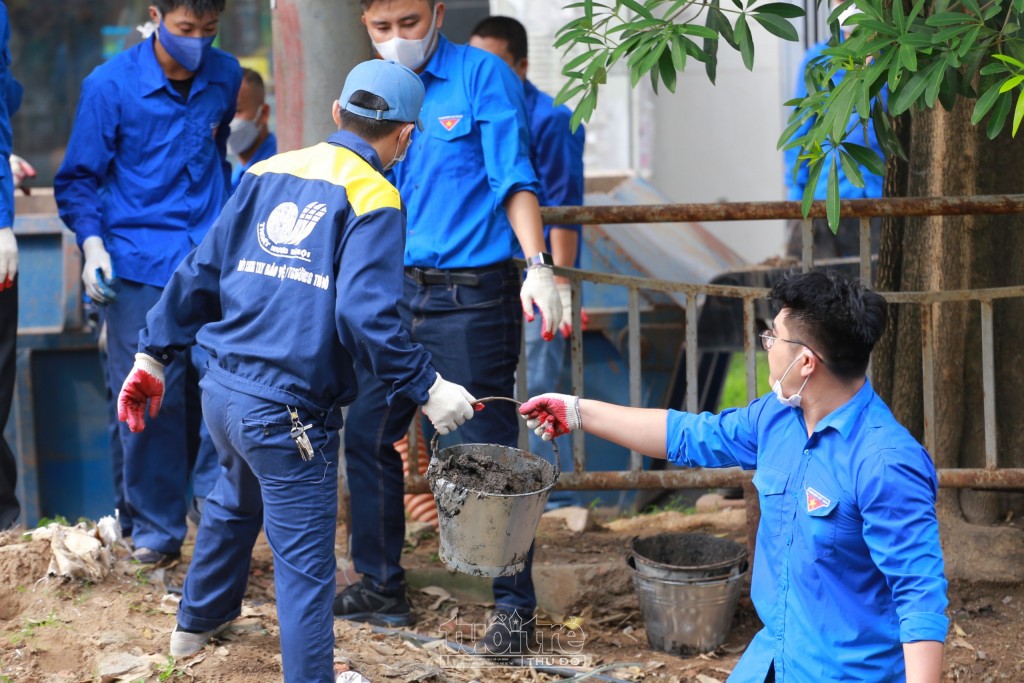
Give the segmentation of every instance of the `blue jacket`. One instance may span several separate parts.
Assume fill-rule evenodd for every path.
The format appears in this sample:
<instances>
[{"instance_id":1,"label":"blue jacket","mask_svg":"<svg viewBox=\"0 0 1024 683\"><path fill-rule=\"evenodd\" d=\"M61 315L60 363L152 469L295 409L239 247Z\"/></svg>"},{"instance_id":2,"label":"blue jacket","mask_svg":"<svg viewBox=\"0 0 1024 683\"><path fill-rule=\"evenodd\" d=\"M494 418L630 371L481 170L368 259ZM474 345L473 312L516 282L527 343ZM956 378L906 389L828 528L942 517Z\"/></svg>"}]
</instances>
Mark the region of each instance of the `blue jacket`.
<instances>
[{"instance_id":1,"label":"blue jacket","mask_svg":"<svg viewBox=\"0 0 1024 683\"><path fill-rule=\"evenodd\" d=\"M573 113L567 106L554 106L554 99L527 80L523 83L530 130L530 156L540 184L539 200L542 206L578 206L583 204L584 180L583 158L585 143L585 132L582 124L574 133L569 125ZM544 225L545 238L550 252L550 225ZM556 226L563 229L582 231L579 224ZM573 265L579 266L579 248Z\"/></svg>"},{"instance_id":2,"label":"blue jacket","mask_svg":"<svg viewBox=\"0 0 1024 683\"><path fill-rule=\"evenodd\" d=\"M204 241L175 270L159 302L148 312L146 328L141 332L139 350L166 362L172 354L196 341L210 353L210 376L232 389L285 404L297 404L329 420L337 420L337 408L353 401L358 391L352 363L355 358L391 387L389 400L398 393L418 404L425 403L436 375L427 352L404 333L396 305L403 293L402 243L405 223L398 191L383 178L381 163L372 147L350 132L333 133L327 143L275 156L250 168Z\"/></svg>"},{"instance_id":3,"label":"blue jacket","mask_svg":"<svg viewBox=\"0 0 1024 683\"><path fill-rule=\"evenodd\" d=\"M875 198L882 196L883 186L883 177L872 173L864 166L860 166L865 185L861 189L852 184L845 174L842 166L837 157L839 188L839 196L844 199ZM800 149L794 148L784 151L784 160L786 169L785 178L788 200L802 200L808 177L808 166L806 161L798 159ZM867 125L867 139L860 121L855 111L851 116L848 128L849 134L847 141L872 149L883 159L885 158L871 122ZM829 41L823 41L809 48L798 72L796 91L793 98L801 99L807 96L804 74L808 64L822 53L829 45ZM815 199L823 200L827 198L827 182L832 153L830 153L819 177L815 191ZM794 133L793 138L801 137L807 133L815 120L812 116ZM845 71L839 70L833 79L837 84L845 75ZM883 90L880 96L884 105L887 99L886 95L887 91ZM795 180L793 169L799 164Z\"/></svg>"},{"instance_id":4,"label":"blue jacket","mask_svg":"<svg viewBox=\"0 0 1024 683\"><path fill-rule=\"evenodd\" d=\"M195 75L187 103L172 87L155 58L153 38L136 45L96 68L84 81L73 130L64 158L53 185L61 219L76 235L79 245L90 236L102 236L117 277L161 288L184 257L204 236L226 202L231 170L225 158L229 126L235 112L242 71L235 58L214 48Z\"/></svg>"},{"instance_id":5,"label":"blue jacket","mask_svg":"<svg viewBox=\"0 0 1024 683\"><path fill-rule=\"evenodd\" d=\"M454 45L441 35L438 46L421 75L426 91L421 114L424 130L415 133L405 161L394 168L393 177L409 212L405 265L448 269L486 266L513 258L517 244L503 205L509 196L524 189L538 194L539 186L529 156L529 133L522 84L508 65L490 53L464 45Z\"/></svg>"},{"instance_id":6,"label":"blue jacket","mask_svg":"<svg viewBox=\"0 0 1024 683\"><path fill-rule=\"evenodd\" d=\"M10 118L20 107L22 96L22 87L10 72L12 59L9 49L10 27L6 5L0 2L0 180L2 184L0 191L0 228L13 226L14 216L13 179L11 174L9 160L12 150L12 132Z\"/></svg>"},{"instance_id":7,"label":"blue jacket","mask_svg":"<svg viewBox=\"0 0 1024 683\"><path fill-rule=\"evenodd\" d=\"M718 415L669 412L666 448L670 461L684 466L757 468L753 480L761 507L750 596L764 626L751 643L729 679L730 683L762 683L773 660L778 682L835 681L894 683L906 680L902 643L944 640L948 626L945 576L936 512L937 476L930 456L895 419L867 382L849 401L819 422L809 438L802 410L784 406L770 393L744 408L728 410Z\"/></svg>"}]
</instances>

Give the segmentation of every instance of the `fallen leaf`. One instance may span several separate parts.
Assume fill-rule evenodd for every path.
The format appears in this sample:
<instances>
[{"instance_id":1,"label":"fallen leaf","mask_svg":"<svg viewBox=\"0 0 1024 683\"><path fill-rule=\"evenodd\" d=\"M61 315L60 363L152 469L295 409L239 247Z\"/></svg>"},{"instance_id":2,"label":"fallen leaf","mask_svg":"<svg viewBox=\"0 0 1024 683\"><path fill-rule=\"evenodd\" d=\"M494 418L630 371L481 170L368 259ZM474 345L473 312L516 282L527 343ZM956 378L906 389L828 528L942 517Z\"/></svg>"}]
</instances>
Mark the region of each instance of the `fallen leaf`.
<instances>
[{"instance_id":1,"label":"fallen leaf","mask_svg":"<svg viewBox=\"0 0 1024 683\"><path fill-rule=\"evenodd\" d=\"M439 608L444 602L452 599L451 594L443 588L435 586L428 586L420 589L420 592L433 596L436 598L429 608L431 611L439 609Z\"/></svg>"}]
</instances>

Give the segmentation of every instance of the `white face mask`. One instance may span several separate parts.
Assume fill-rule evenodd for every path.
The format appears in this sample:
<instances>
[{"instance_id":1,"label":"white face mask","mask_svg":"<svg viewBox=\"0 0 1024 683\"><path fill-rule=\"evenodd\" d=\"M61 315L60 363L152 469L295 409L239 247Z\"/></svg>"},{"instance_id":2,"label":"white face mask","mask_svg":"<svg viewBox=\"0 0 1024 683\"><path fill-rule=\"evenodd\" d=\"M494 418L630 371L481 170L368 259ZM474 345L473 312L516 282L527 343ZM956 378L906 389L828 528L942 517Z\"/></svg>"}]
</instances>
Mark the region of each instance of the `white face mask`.
<instances>
[{"instance_id":1,"label":"white face mask","mask_svg":"<svg viewBox=\"0 0 1024 683\"><path fill-rule=\"evenodd\" d=\"M427 33L422 39L412 40L396 37L382 43L373 42L374 48L383 59L397 62L414 71L423 66L434 51L437 41L437 32L435 28L437 13L437 4L435 3L431 23Z\"/></svg>"},{"instance_id":2,"label":"white face mask","mask_svg":"<svg viewBox=\"0 0 1024 683\"><path fill-rule=\"evenodd\" d=\"M784 372L783 376L772 385L772 390L779 402L788 407L800 408L802 398L801 393L809 380L810 375L806 377L798 392L785 398L782 383L790 370L805 354L801 352L787 368Z\"/></svg>"},{"instance_id":3,"label":"white face mask","mask_svg":"<svg viewBox=\"0 0 1024 683\"><path fill-rule=\"evenodd\" d=\"M236 116L231 122L229 128L230 132L227 142L227 152L232 155L237 156L248 151L254 144L260 132L260 127L255 120L246 119ZM256 120L262 115L262 105L257 111Z\"/></svg>"},{"instance_id":4,"label":"white face mask","mask_svg":"<svg viewBox=\"0 0 1024 683\"><path fill-rule=\"evenodd\" d=\"M399 141L395 154L391 162L384 166L384 170L386 171L391 169L399 163L405 160L408 150L411 145L411 131L410 134L410 139L400 154L398 150L401 149L402 142ZM401 140L401 135L399 139Z\"/></svg>"}]
</instances>

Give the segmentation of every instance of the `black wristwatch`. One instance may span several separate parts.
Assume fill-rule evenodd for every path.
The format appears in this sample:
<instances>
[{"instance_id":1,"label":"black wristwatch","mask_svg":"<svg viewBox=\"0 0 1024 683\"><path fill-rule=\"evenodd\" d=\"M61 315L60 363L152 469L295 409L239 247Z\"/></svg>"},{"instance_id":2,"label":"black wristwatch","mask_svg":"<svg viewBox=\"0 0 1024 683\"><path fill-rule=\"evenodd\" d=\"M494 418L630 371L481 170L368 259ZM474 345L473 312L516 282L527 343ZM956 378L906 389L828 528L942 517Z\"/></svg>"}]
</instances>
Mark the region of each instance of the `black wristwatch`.
<instances>
[{"instance_id":1,"label":"black wristwatch","mask_svg":"<svg viewBox=\"0 0 1024 683\"><path fill-rule=\"evenodd\" d=\"M553 267L554 263L551 254L545 252L541 252L527 259L528 266L544 266Z\"/></svg>"}]
</instances>

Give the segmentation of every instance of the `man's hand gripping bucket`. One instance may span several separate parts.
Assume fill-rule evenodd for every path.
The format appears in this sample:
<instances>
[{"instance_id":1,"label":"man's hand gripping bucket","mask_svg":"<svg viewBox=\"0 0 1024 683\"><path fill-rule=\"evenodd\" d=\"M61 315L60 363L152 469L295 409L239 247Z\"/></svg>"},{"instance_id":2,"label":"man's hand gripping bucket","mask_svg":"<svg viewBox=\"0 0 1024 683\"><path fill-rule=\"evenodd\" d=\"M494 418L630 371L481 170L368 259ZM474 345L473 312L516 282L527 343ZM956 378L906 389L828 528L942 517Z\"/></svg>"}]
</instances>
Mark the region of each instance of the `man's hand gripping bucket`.
<instances>
[{"instance_id":1,"label":"man's hand gripping bucket","mask_svg":"<svg viewBox=\"0 0 1024 683\"><path fill-rule=\"evenodd\" d=\"M493 577L513 575L522 571L549 494L559 475L556 445L553 465L539 456L519 449L491 444L460 444L437 451L438 437L436 433L431 441L431 460L426 475L438 508L440 532L440 557L448 568L471 575ZM477 401L505 400L520 404L511 398L489 397Z\"/></svg>"}]
</instances>

